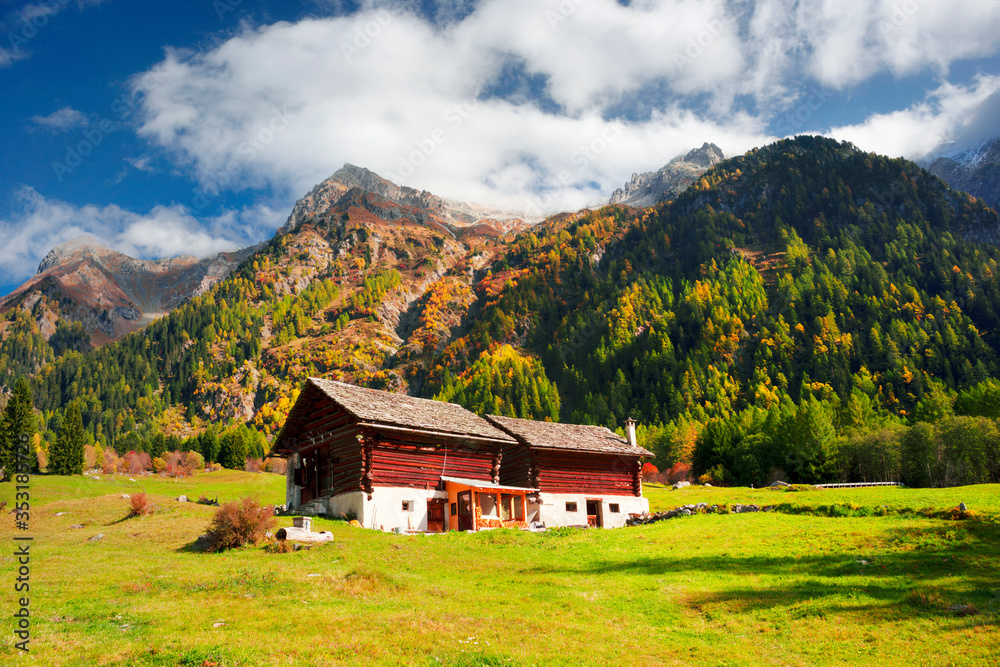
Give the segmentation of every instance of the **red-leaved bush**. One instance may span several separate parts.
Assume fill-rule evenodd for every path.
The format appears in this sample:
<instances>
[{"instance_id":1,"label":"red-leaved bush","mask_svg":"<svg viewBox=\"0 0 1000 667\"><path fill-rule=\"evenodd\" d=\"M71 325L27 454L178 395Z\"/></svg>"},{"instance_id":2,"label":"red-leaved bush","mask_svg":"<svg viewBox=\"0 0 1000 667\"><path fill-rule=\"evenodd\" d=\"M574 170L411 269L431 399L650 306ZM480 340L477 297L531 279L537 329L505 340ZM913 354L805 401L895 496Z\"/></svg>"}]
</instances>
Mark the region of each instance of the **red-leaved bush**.
<instances>
[{"instance_id":1,"label":"red-leaved bush","mask_svg":"<svg viewBox=\"0 0 1000 667\"><path fill-rule=\"evenodd\" d=\"M681 463L677 463L667 471L667 479L668 483L673 484L680 481L689 481L691 466L690 464Z\"/></svg>"},{"instance_id":2,"label":"red-leaved bush","mask_svg":"<svg viewBox=\"0 0 1000 667\"><path fill-rule=\"evenodd\" d=\"M234 501L224 504L216 511L208 530L209 551L220 551L257 543L265 538L266 533L277 526L272 507L260 505L257 501L251 498L245 498L241 501Z\"/></svg>"},{"instance_id":3,"label":"red-leaved bush","mask_svg":"<svg viewBox=\"0 0 1000 667\"><path fill-rule=\"evenodd\" d=\"M130 517L137 516L142 516L148 514L152 514L153 510L153 504L145 492L130 494Z\"/></svg>"},{"instance_id":4,"label":"red-leaved bush","mask_svg":"<svg viewBox=\"0 0 1000 667\"><path fill-rule=\"evenodd\" d=\"M261 463L262 463L260 459L252 458L248 457L245 462L244 470L248 472L259 473L261 470Z\"/></svg>"},{"instance_id":5,"label":"red-leaved bush","mask_svg":"<svg viewBox=\"0 0 1000 667\"><path fill-rule=\"evenodd\" d=\"M140 452L130 451L125 456L125 470L121 472L127 472L130 474L138 474L151 469L152 462L149 454L145 452Z\"/></svg>"}]
</instances>

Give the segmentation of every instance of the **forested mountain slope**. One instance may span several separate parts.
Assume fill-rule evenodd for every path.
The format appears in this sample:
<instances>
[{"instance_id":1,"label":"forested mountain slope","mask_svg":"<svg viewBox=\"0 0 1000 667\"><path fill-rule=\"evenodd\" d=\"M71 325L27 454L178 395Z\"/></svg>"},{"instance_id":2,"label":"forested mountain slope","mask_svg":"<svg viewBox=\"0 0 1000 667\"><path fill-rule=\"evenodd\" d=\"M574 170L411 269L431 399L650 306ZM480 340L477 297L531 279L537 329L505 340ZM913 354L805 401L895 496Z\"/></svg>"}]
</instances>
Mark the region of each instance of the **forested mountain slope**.
<instances>
[{"instance_id":1,"label":"forested mountain slope","mask_svg":"<svg viewBox=\"0 0 1000 667\"><path fill-rule=\"evenodd\" d=\"M113 443L125 432L151 428L186 433L211 423L246 422L270 436L279 428L305 377L315 375L459 402L477 411L617 426L630 415L644 424L641 434L661 465L690 464L716 481L761 482L775 475L806 481L856 475L871 462L860 454L883 450L859 440L958 413L992 417L1000 346L997 247L975 241L998 231L997 213L911 163L862 152L832 140L800 136L724 161L672 201L644 210L616 206L553 217L511 238L494 227L457 232L410 206L356 186L322 200L225 280L142 332L92 353L66 351L34 377L35 401L51 423L70 400L79 398L90 436ZM890 462L873 474L897 475L901 467Z\"/></svg>"}]
</instances>

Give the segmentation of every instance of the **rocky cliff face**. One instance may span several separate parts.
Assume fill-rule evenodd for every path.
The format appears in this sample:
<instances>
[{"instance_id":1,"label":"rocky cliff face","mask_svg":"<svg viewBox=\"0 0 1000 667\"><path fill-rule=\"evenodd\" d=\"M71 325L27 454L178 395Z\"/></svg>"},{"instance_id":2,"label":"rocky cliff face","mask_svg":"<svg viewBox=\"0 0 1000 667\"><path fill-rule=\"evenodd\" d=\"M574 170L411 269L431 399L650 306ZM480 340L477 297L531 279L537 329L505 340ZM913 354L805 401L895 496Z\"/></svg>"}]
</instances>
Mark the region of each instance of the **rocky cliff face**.
<instances>
[{"instance_id":1,"label":"rocky cliff face","mask_svg":"<svg viewBox=\"0 0 1000 667\"><path fill-rule=\"evenodd\" d=\"M291 214L278 234L286 234L302 223L329 216L332 211L343 217L353 215L363 218L366 212L383 221L401 220L423 225L457 236L472 230L491 235L502 234L528 226L539 220L526 220L521 216L477 205L445 199L426 191L420 191L393 183L366 169L349 164L346 165L297 202Z\"/></svg>"},{"instance_id":2,"label":"rocky cliff face","mask_svg":"<svg viewBox=\"0 0 1000 667\"><path fill-rule=\"evenodd\" d=\"M19 306L33 308L44 296L45 312L38 315L43 335L51 336L59 320L80 321L89 335L93 345L98 346L114 341L164 315L190 297L200 295L226 276L245 258L257 249L252 247L203 259L187 256L156 260L140 260L102 246L95 238L84 236L65 243L50 251L42 261L35 276L9 295L0 299L0 312Z\"/></svg>"},{"instance_id":3,"label":"rocky cliff face","mask_svg":"<svg viewBox=\"0 0 1000 667\"><path fill-rule=\"evenodd\" d=\"M636 207L648 207L675 196L690 185L709 169L722 161L724 156L721 150L715 144L705 143L701 148L695 149L682 156L678 156L656 172L648 172L641 174L633 174L629 182L622 188L615 190L610 199L608 204L621 204Z\"/></svg>"},{"instance_id":4,"label":"rocky cliff face","mask_svg":"<svg viewBox=\"0 0 1000 667\"><path fill-rule=\"evenodd\" d=\"M995 139L980 144L967 151L950 156L938 158L927 169L946 182L954 189L967 192L981 199L988 205L994 208L1000 208L1000 139Z\"/></svg>"}]
</instances>

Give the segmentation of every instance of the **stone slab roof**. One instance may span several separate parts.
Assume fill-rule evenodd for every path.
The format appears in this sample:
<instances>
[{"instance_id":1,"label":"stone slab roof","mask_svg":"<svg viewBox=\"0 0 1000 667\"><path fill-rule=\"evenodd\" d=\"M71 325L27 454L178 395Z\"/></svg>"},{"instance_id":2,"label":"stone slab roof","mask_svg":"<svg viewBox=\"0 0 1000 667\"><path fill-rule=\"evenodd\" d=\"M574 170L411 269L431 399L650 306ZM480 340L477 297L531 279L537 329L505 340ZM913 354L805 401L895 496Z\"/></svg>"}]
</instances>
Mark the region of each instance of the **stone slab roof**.
<instances>
[{"instance_id":1,"label":"stone slab roof","mask_svg":"<svg viewBox=\"0 0 1000 667\"><path fill-rule=\"evenodd\" d=\"M630 445L627 440L604 427L534 421L493 415L487 415L487 420L531 447L541 449L576 451L646 457L652 457L653 453L641 447Z\"/></svg>"},{"instance_id":2,"label":"stone slab roof","mask_svg":"<svg viewBox=\"0 0 1000 667\"><path fill-rule=\"evenodd\" d=\"M512 437L477 415L456 404L413 397L403 394L370 389L330 380L309 377L309 381L332 400L361 421L405 428L490 439L499 442L515 442Z\"/></svg>"}]
</instances>

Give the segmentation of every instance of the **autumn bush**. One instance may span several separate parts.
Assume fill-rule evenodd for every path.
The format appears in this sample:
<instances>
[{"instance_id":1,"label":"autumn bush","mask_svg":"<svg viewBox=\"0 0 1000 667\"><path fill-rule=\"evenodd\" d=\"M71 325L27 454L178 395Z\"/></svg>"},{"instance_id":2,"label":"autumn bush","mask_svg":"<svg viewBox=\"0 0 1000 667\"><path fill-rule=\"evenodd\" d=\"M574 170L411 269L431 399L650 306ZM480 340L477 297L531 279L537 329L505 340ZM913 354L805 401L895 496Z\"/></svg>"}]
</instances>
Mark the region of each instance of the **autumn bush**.
<instances>
[{"instance_id":1,"label":"autumn bush","mask_svg":"<svg viewBox=\"0 0 1000 667\"><path fill-rule=\"evenodd\" d=\"M247 472L257 473L261 472L262 462L260 459L248 457L245 461L244 470Z\"/></svg>"},{"instance_id":2,"label":"autumn bush","mask_svg":"<svg viewBox=\"0 0 1000 667\"><path fill-rule=\"evenodd\" d=\"M144 452L129 451L124 458L125 463L124 470L118 470L132 474L138 474L151 469L152 462L149 454Z\"/></svg>"},{"instance_id":3,"label":"autumn bush","mask_svg":"<svg viewBox=\"0 0 1000 667\"><path fill-rule=\"evenodd\" d=\"M241 501L234 501L223 504L215 514L207 532L209 540L209 551L220 551L258 543L265 538L266 533L276 527L276 520L273 513L273 508L269 506L261 506L255 499L245 498Z\"/></svg>"},{"instance_id":4,"label":"autumn bush","mask_svg":"<svg viewBox=\"0 0 1000 667\"><path fill-rule=\"evenodd\" d=\"M131 494L129 499L130 503L130 512L128 516L132 517L145 515L153 513L153 504L147 494L142 492Z\"/></svg>"},{"instance_id":5,"label":"autumn bush","mask_svg":"<svg viewBox=\"0 0 1000 667\"><path fill-rule=\"evenodd\" d=\"M35 449L35 453L38 464L38 470L46 470L48 467L48 454L45 448L42 447L41 444L36 444Z\"/></svg>"},{"instance_id":6,"label":"autumn bush","mask_svg":"<svg viewBox=\"0 0 1000 667\"><path fill-rule=\"evenodd\" d=\"M117 468L118 458L113 450L110 448L104 451L102 465L102 472L105 474L112 474L117 472Z\"/></svg>"},{"instance_id":7,"label":"autumn bush","mask_svg":"<svg viewBox=\"0 0 1000 667\"><path fill-rule=\"evenodd\" d=\"M84 470L90 470L95 467L97 459L97 452L94 446L90 445L84 445Z\"/></svg>"},{"instance_id":8,"label":"autumn bush","mask_svg":"<svg viewBox=\"0 0 1000 667\"><path fill-rule=\"evenodd\" d=\"M692 465L678 462L669 469L666 473L668 483L674 484L680 481L690 481L691 466Z\"/></svg>"},{"instance_id":9,"label":"autumn bush","mask_svg":"<svg viewBox=\"0 0 1000 667\"><path fill-rule=\"evenodd\" d=\"M201 453L194 451L187 451L183 457L183 466L186 474L193 475L195 471L202 470L205 466L205 460Z\"/></svg>"},{"instance_id":10,"label":"autumn bush","mask_svg":"<svg viewBox=\"0 0 1000 667\"><path fill-rule=\"evenodd\" d=\"M264 463L264 468L267 472L284 475L287 470L287 460L282 458L276 458L272 457L265 460Z\"/></svg>"}]
</instances>

